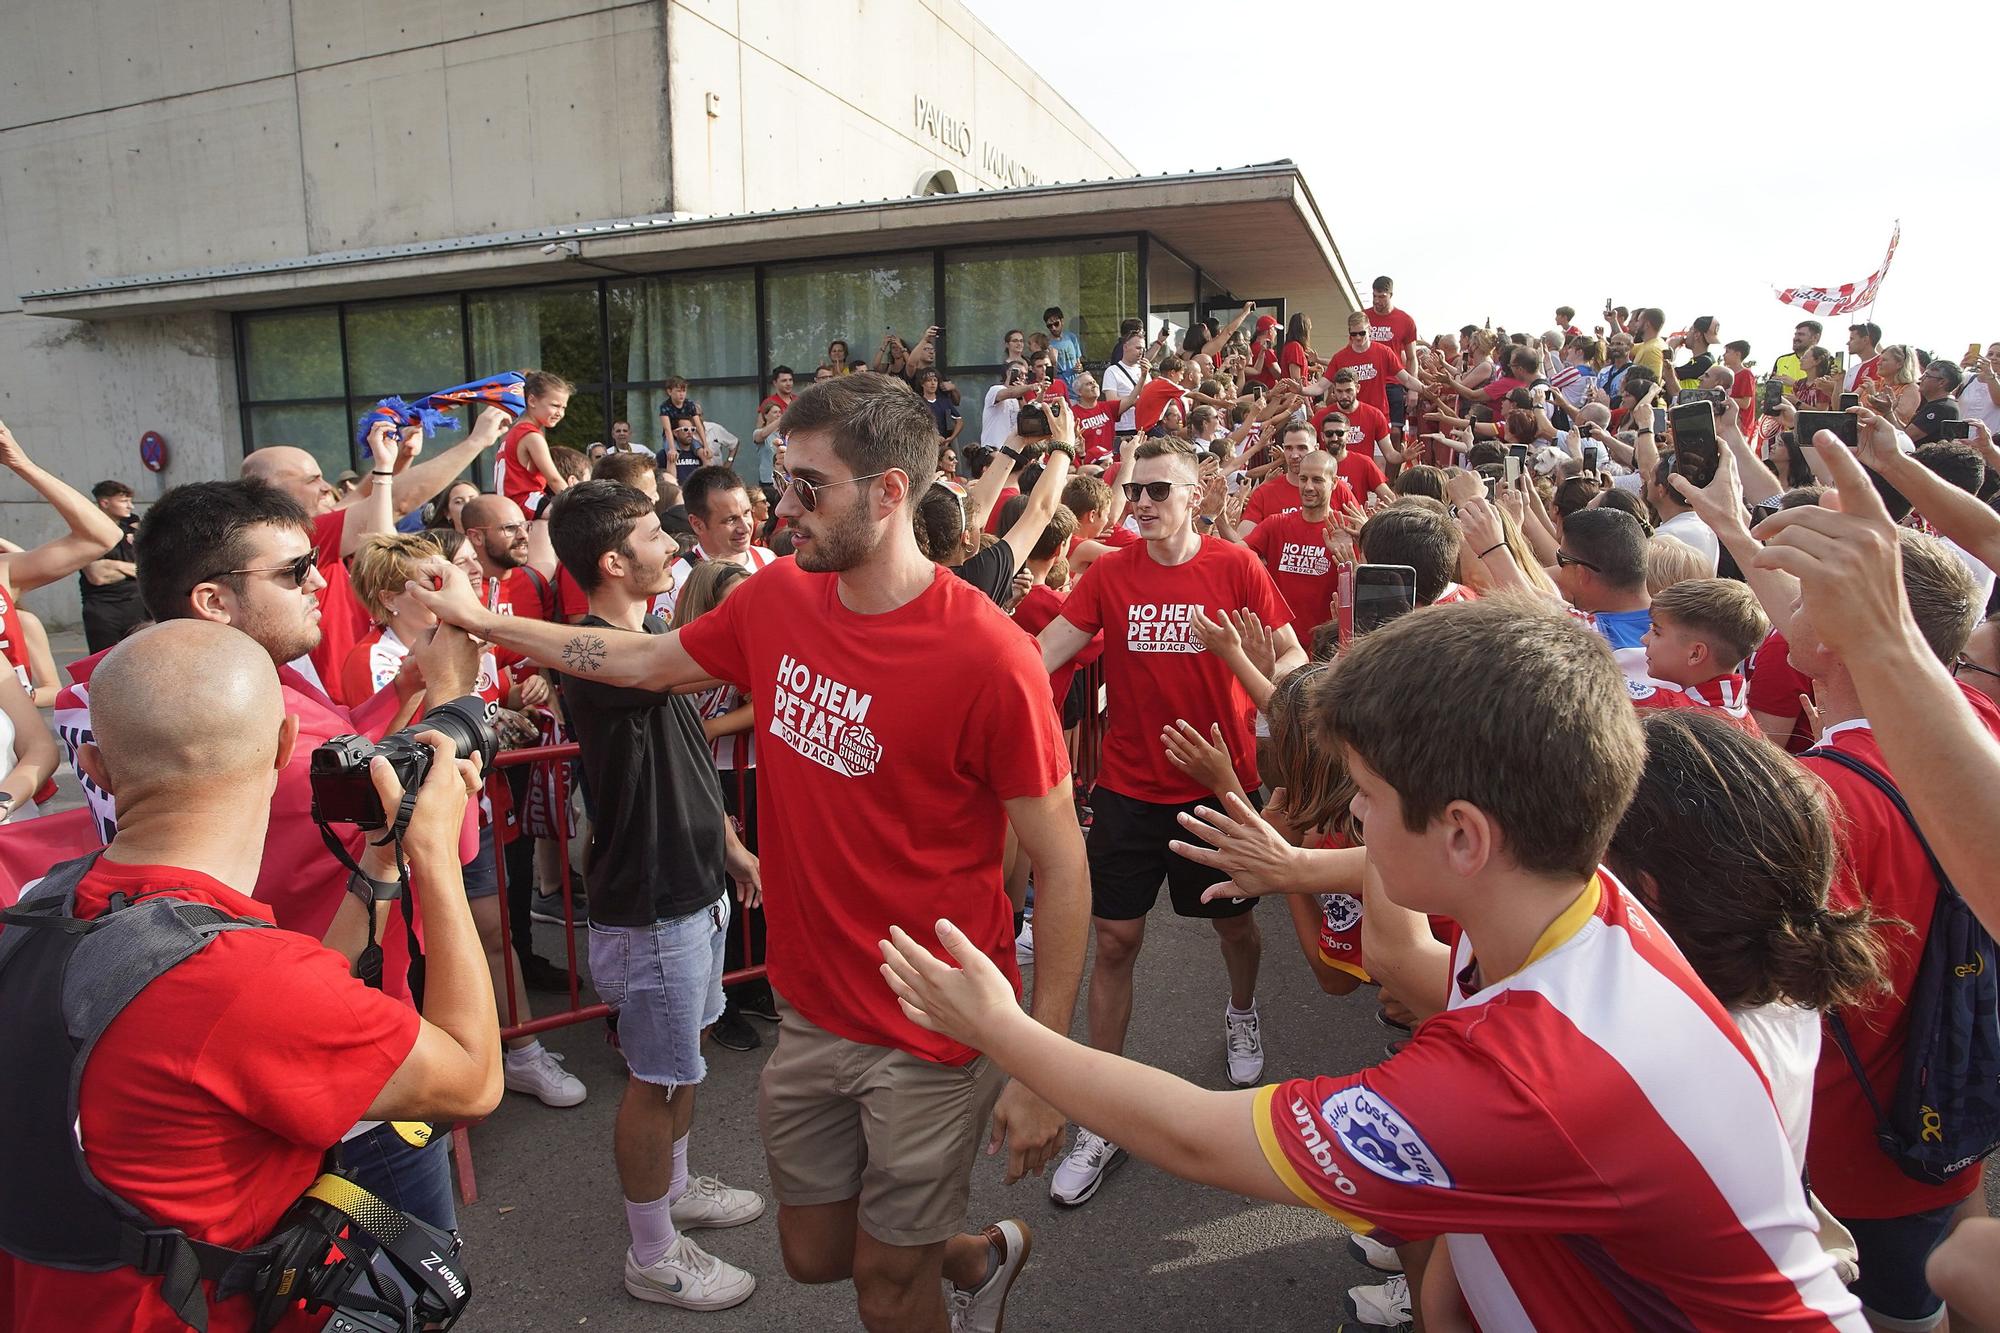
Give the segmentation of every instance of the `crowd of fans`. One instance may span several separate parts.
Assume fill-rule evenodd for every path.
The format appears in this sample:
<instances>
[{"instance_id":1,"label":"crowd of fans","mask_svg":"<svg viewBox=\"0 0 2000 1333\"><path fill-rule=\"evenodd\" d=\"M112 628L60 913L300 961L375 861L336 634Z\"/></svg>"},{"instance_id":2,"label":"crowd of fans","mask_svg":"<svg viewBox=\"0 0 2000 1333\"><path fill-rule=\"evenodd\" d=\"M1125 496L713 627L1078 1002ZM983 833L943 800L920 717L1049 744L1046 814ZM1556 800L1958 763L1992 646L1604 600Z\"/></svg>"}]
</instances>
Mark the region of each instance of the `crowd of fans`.
<instances>
[{"instance_id":1,"label":"crowd of fans","mask_svg":"<svg viewBox=\"0 0 2000 1333\"><path fill-rule=\"evenodd\" d=\"M757 1106L787 1272L799 1282L850 1282L869 1329L998 1329L1033 1240L1020 1218L964 1230L972 1158L989 1133L1065 1207L1092 1201L1128 1152L1194 1181L1332 1214L1382 1281L1347 1293L1347 1328L1931 1328L2000 1317L1981 1162L2000 1139L2000 986L1991 831L1999 798L2000 345L1939 355L1855 323L1840 355L1807 320L1766 374L1716 318L1609 306L1588 333L1565 306L1542 334L1471 325L1423 335L1383 277L1328 351L1304 314L1240 313L1185 330L1136 318L1091 347L1057 306L1002 340L1002 382L976 390L941 377L935 329L856 364L836 339L811 380L775 366L755 423L736 435L670 379L652 445L623 422L585 452L552 444L571 386L529 371L520 415L488 407L460 444L427 453L421 427L370 429L367 470L328 482L304 449L258 448L235 480L177 485L135 519L130 487L107 480L87 498L39 467L0 425L0 460L48 501L68 530L40 548L0 552L0 822L36 815L66 748L102 851L53 869L0 934L0 988L23 1152L77 1163L39 1186L52 1212L145 1236L107 1262L0 1183L0 1310L20 1328L263 1327L240 1256L270 1238L331 1153L342 1176L447 1241L456 1228L447 1153L402 1123L483 1116L510 1090L567 1108L587 1091L521 1024L569 975L533 952L533 921L588 917L588 974L628 1067L611 1151L631 1234L622 1283L634 1298L705 1311L748 1300L758 1279L691 1238L760 1217L767 1199L689 1167L705 1043L748 1051L777 1026ZM1209 922L1221 957L1215 1092L1124 1059L1136 964L1163 883L1175 915ZM1267 1081L1258 1001L1262 898L1279 896L1300 966L1331 996L1371 988L1390 1048L1372 1069ZM64 919L70 945L158 899L199 906L209 931L107 1011L82 1052L36 1040L60 1001L31 984ZM90 652L61 683L20 593L77 573ZM340 736L359 736L375 823L332 813ZM480 769L498 753L574 743L578 759ZM201 714L153 705L199 675ZM183 1143L170 1170L133 1145ZM1084 1043L1067 1037L1088 975ZM464 479L490 451L492 490Z\"/></svg>"}]
</instances>

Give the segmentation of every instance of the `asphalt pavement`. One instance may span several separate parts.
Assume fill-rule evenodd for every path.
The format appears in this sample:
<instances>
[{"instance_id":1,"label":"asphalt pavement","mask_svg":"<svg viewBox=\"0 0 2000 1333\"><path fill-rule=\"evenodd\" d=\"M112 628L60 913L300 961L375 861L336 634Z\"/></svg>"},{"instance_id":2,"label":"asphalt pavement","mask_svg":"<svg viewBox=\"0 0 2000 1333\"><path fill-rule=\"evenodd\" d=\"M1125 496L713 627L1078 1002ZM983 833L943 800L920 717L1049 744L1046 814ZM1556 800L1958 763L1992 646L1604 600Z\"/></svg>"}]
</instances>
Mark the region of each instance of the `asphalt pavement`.
<instances>
[{"instance_id":1,"label":"asphalt pavement","mask_svg":"<svg viewBox=\"0 0 2000 1333\"><path fill-rule=\"evenodd\" d=\"M479 1200L460 1211L476 1300L459 1328L474 1331L579 1329L612 1331L698 1327L726 1331L858 1328L851 1287L798 1285L783 1273L773 1209L744 1228L695 1234L704 1248L756 1274L760 1285L748 1303L726 1312L699 1314L635 1301L621 1287L627 1234L609 1144L624 1073L600 1020L543 1036L590 1091L581 1107L554 1111L517 1092L471 1133ZM1223 1329L1320 1330L1331 1328L1346 1286L1381 1278L1347 1259L1342 1228L1314 1210L1265 1203L1180 1181L1142 1162L1127 1159L1081 1209L1057 1208L1041 1179L1004 1185L1004 1157L978 1161L968 1219L973 1227L1008 1215L1026 1218L1035 1233L1031 1260L1008 1303L1007 1328L1014 1330ZM1174 918L1162 897L1139 962L1129 1055L1208 1087L1225 1088L1222 1019L1227 987L1213 931L1205 922ZM1319 992L1280 905L1259 907L1266 949L1259 991L1268 1079L1353 1071L1380 1059L1390 1032L1374 1021L1372 991L1334 999ZM768 1194L768 1178L755 1123L756 1078L776 1036L773 1026L758 1024L766 1045L743 1054L708 1045L710 1072L700 1091L690 1154L690 1170ZM539 951L563 958L562 930L538 926Z\"/></svg>"}]
</instances>

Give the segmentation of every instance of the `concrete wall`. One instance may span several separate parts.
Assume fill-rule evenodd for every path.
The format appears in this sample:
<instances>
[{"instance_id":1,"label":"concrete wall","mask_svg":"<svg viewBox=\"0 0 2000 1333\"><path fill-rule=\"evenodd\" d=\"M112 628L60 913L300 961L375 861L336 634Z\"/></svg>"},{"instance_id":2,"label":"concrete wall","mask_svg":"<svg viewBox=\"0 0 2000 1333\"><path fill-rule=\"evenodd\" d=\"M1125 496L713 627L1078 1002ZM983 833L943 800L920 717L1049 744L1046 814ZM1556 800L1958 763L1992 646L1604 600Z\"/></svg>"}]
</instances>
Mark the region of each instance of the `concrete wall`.
<instances>
[{"instance_id":1,"label":"concrete wall","mask_svg":"<svg viewBox=\"0 0 2000 1333\"><path fill-rule=\"evenodd\" d=\"M674 208L693 214L719 214L909 196L930 173L948 169L961 190L1132 175L1132 165L1018 57L954 0L667 0Z\"/></svg>"},{"instance_id":2,"label":"concrete wall","mask_svg":"<svg viewBox=\"0 0 2000 1333\"><path fill-rule=\"evenodd\" d=\"M163 485L231 474L242 446L229 319L222 313L76 323L22 314L20 292L436 239L666 212L722 213L911 195L929 173L950 169L962 189L1128 175L1130 164L954 0L206 0L6 0L0 40L0 413L35 456L83 489L107 475L130 480L147 500ZM51 518L10 476L0 475L0 535L26 544L47 537ZM149 428L168 438L173 463L157 481L137 466L137 438ZM56 623L74 618L76 595L70 585L28 599Z\"/></svg>"}]
</instances>

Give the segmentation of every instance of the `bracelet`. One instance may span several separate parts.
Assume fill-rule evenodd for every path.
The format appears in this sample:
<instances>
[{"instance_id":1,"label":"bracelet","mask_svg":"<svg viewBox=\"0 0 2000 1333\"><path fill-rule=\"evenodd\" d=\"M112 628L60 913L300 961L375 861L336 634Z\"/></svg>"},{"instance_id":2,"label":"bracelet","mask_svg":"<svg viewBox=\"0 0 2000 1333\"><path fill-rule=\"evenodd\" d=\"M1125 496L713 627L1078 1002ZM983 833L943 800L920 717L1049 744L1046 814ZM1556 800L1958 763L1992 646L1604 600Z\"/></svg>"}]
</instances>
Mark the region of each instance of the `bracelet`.
<instances>
[{"instance_id":1,"label":"bracelet","mask_svg":"<svg viewBox=\"0 0 2000 1333\"><path fill-rule=\"evenodd\" d=\"M1477 558L1482 559L1496 551L1502 550L1506 544L1504 540L1495 544L1486 550L1479 553Z\"/></svg>"},{"instance_id":2,"label":"bracelet","mask_svg":"<svg viewBox=\"0 0 2000 1333\"><path fill-rule=\"evenodd\" d=\"M392 470L372 469L370 476L386 476L393 477L397 474Z\"/></svg>"}]
</instances>

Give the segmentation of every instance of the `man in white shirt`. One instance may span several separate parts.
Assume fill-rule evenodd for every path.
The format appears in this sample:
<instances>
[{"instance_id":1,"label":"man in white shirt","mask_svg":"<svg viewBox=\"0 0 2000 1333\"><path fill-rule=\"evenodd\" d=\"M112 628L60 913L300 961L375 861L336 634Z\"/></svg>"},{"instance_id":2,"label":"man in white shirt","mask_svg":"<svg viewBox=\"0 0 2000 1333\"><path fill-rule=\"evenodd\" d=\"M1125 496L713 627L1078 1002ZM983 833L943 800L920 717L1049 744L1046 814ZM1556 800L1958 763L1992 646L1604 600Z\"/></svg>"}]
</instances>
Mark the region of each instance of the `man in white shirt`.
<instances>
[{"instance_id":1,"label":"man in white shirt","mask_svg":"<svg viewBox=\"0 0 2000 1333\"><path fill-rule=\"evenodd\" d=\"M678 596L696 565L707 559L730 560L754 572L771 563L777 556L766 547L754 545L755 527L748 490L742 478L730 467L716 465L697 468L683 485L682 499L697 540L696 546L671 566L671 585L653 598L651 612L670 619Z\"/></svg>"},{"instance_id":2,"label":"man in white shirt","mask_svg":"<svg viewBox=\"0 0 2000 1333\"><path fill-rule=\"evenodd\" d=\"M1016 358L1005 365L1003 383L989 388L984 398L980 443L998 449L1013 435L1022 400L1035 391L1028 381L1028 371L1025 361Z\"/></svg>"},{"instance_id":3,"label":"man in white shirt","mask_svg":"<svg viewBox=\"0 0 2000 1333\"><path fill-rule=\"evenodd\" d=\"M1994 343L1986 349L1985 355L1966 367L1966 377L1957 394L1962 417L1966 419L1980 419L1992 434L2000 435L2000 343Z\"/></svg>"},{"instance_id":4,"label":"man in white shirt","mask_svg":"<svg viewBox=\"0 0 2000 1333\"><path fill-rule=\"evenodd\" d=\"M1643 495L1663 519L1655 528L1655 534L1677 538L1703 555L1707 563L1708 576L1714 577L1719 562L1720 546L1715 534L1671 487L1667 480L1671 470L1671 458L1663 458L1657 465L1655 473L1646 479Z\"/></svg>"}]
</instances>

